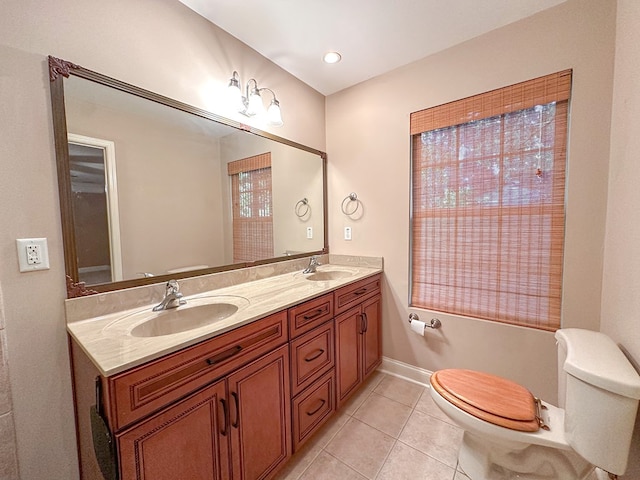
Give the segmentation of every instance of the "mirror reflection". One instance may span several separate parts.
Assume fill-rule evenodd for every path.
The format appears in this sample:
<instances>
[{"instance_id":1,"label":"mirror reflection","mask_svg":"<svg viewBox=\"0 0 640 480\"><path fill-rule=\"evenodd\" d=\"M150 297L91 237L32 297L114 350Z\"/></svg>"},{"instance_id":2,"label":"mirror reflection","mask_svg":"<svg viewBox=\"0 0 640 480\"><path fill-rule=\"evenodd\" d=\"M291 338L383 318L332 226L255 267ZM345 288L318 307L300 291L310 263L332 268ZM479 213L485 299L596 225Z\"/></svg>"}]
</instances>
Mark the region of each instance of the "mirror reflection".
<instances>
[{"instance_id":1,"label":"mirror reflection","mask_svg":"<svg viewBox=\"0 0 640 480\"><path fill-rule=\"evenodd\" d=\"M74 279L92 285L234 265L242 266L252 262L320 251L325 248L324 201L324 160L319 154L227 125L83 78L72 75L64 80L64 101L68 139L68 165L71 182L71 199L77 275Z\"/></svg>"}]
</instances>

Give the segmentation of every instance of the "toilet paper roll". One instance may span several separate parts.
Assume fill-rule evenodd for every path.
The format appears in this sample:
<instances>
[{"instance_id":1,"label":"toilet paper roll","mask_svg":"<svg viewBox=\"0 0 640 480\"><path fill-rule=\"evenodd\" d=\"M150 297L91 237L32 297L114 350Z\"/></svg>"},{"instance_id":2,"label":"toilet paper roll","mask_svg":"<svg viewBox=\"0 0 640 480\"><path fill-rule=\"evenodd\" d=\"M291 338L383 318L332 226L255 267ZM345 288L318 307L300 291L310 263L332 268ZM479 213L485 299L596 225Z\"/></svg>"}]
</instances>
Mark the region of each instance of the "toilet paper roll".
<instances>
[{"instance_id":1,"label":"toilet paper roll","mask_svg":"<svg viewBox=\"0 0 640 480\"><path fill-rule=\"evenodd\" d=\"M424 336L424 333L426 325L425 322L418 320L412 320L410 324L410 327L413 332L419 335Z\"/></svg>"}]
</instances>

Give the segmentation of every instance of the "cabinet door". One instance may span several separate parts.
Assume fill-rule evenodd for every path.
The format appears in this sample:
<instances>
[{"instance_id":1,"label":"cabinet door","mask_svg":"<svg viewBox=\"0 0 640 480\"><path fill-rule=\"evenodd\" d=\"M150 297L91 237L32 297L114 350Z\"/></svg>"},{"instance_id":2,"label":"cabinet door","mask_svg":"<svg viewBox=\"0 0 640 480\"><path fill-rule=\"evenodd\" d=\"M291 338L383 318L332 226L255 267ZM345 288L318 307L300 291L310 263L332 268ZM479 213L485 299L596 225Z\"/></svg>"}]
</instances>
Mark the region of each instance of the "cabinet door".
<instances>
[{"instance_id":1,"label":"cabinet door","mask_svg":"<svg viewBox=\"0 0 640 480\"><path fill-rule=\"evenodd\" d=\"M291 433L289 355L288 344L234 372L228 378L228 384L230 408L231 442L233 480L254 480L271 478L280 465L287 461L291 454Z\"/></svg>"},{"instance_id":2,"label":"cabinet door","mask_svg":"<svg viewBox=\"0 0 640 480\"><path fill-rule=\"evenodd\" d=\"M338 407L355 390L362 380L361 345L361 339L363 332L363 322L360 307L356 307L340 315L335 318L336 338L336 372L338 403Z\"/></svg>"},{"instance_id":3,"label":"cabinet door","mask_svg":"<svg viewBox=\"0 0 640 480\"><path fill-rule=\"evenodd\" d=\"M222 380L196 394L166 409L118 435L117 439L120 455L121 480L164 480L187 479L194 480L229 479L229 457L228 428L226 424L225 385Z\"/></svg>"},{"instance_id":4,"label":"cabinet door","mask_svg":"<svg viewBox=\"0 0 640 480\"><path fill-rule=\"evenodd\" d=\"M378 295L362 303L362 312L364 316L365 330L363 337L363 377L367 376L376 369L381 362L382 355L381 340L381 296Z\"/></svg>"}]
</instances>

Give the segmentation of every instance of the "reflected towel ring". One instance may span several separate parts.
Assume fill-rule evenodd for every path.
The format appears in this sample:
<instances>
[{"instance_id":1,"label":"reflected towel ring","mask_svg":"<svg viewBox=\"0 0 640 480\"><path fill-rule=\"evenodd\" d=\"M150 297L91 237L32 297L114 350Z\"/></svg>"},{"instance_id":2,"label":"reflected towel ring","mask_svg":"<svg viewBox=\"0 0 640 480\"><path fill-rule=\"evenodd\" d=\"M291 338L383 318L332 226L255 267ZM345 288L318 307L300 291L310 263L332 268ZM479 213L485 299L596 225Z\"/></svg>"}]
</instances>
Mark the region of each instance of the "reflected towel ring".
<instances>
[{"instance_id":1,"label":"reflected towel ring","mask_svg":"<svg viewBox=\"0 0 640 480\"><path fill-rule=\"evenodd\" d=\"M355 192L351 192L348 196L343 199L341 206L342 213L348 216L352 215L358 211L360 204L357 198L357 194ZM350 212L349 213L346 209L346 205L344 204L348 201L352 202L356 202L356 206L354 210Z\"/></svg>"},{"instance_id":2,"label":"reflected towel ring","mask_svg":"<svg viewBox=\"0 0 640 480\"><path fill-rule=\"evenodd\" d=\"M295 209L295 213L297 217L301 218L308 214L310 208L308 199L306 197L296 203ZM303 210L304 207L304 212Z\"/></svg>"}]
</instances>

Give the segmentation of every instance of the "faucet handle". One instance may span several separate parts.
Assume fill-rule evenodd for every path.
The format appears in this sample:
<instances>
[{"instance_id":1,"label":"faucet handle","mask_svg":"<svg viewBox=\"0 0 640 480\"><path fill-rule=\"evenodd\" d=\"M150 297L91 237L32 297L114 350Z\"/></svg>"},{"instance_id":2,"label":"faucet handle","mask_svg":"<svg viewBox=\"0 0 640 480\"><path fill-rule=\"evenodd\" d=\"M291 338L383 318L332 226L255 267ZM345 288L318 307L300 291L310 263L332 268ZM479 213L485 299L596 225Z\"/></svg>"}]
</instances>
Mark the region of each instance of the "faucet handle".
<instances>
[{"instance_id":1,"label":"faucet handle","mask_svg":"<svg viewBox=\"0 0 640 480\"><path fill-rule=\"evenodd\" d=\"M174 295L178 293L180 288L178 283L176 279L172 279L167 282L166 287L166 295L174 294Z\"/></svg>"}]
</instances>

